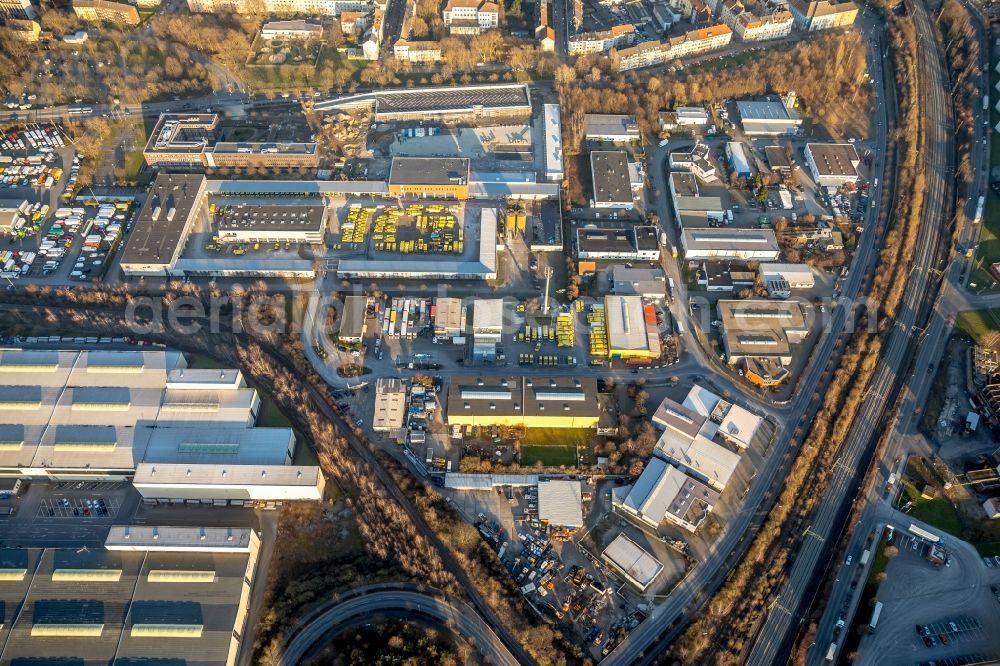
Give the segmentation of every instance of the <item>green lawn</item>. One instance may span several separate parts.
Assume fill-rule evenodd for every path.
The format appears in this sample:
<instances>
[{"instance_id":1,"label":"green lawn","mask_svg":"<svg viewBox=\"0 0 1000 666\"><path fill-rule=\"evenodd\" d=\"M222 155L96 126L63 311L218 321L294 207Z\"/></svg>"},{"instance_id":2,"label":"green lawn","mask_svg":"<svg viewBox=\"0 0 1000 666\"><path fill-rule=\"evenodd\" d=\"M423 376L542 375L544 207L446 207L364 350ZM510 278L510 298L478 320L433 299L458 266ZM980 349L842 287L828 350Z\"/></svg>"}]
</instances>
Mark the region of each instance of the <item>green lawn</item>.
<instances>
[{"instance_id":1,"label":"green lawn","mask_svg":"<svg viewBox=\"0 0 1000 666\"><path fill-rule=\"evenodd\" d=\"M988 271L990 264L1000 261L1000 198L990 189L987 197L978 247L972 271L969 280L969 287L973 292L988 291L996 291L998 286L995 279ZM991 160L995 160L998 153L991 153ZM996 138L1000 133L994 133L994 141Z\"/></svg>"},{"instance_id":2,"label":"green lawn","mask_svg":"<svg viewBox=\"0 0 1000 666\"><path fill-rule=\"evenodd\" d=\"M593 434L593 430L580 428L528 428L525 434L521 439L522 445L533 446L576 446L585 447L589 437Z\"/></svg>"},{"instance_id":3,"label":"green lawn","mask_svg":"<svg viewBox=\"0 0 1000 666\"><path fill-rule=\"evenodd\" d=\"M267 397L262 396L261 401L261 405L256 425L259 427L290 427L291 423L287 417L280 411L274 401Z\"/></svg>"},{"instance_id":4,"label":"green lawn","mask_svg":"<svg viewBox=\"0 0 1000 666\"><path fill-rule=\"evenodd\" d=\"M922 497L919 490L909 481L903 480L906 500L901 497L900 501L904 503L907 499L913 504L909 512L910 516L940 529L959 538L963 538L963 527L959 516L956 510L947 500L942 498L926 499Z\"/></svg>"},{"instance_id":5,"label":"green lawn","mask_svg":"<svg viewBox=\"0 0 1000 666\"><path fill-rule=\"evenodd\" d=\"M980 310L968 311L960 312L956 319L956 328L963 332L975 341L980 342L986 334L995 331L1000 330L1000 310L996 309L982 309Z\"/></svg>"},{"instance_id":6,"label":"green lawn","mask_svg":"<svg viewBox=\"0 0 1000 666\"><path fill-rule=\"evenodd\" d=\"M227 366L210 357L198 354L186 354L189 369L225 369Z\"/></svg>"},{"instance_id":7,"label":"green lawn","mask_svg":"<svg viewBox=\"0 0 1000 666\"><path fill-rule=\"evenodd\" d=\"M979 544L975 546L980 555L985 556L1000 556L1000 542L993 542L995 543Z\"/></svg>"},{"instance_id":8,"label":"green lawn","mask_svg":"<svg viewBox=\"0 0 1000 666\"><path fill-rule=\"evenodd\" d=\"M564 465L568 467L575 467L576 461L576 447L571 445L533 445L529 446L521 444L521 466L532 466L539 465L553 467Z\"/></svg>"}]
</instances>

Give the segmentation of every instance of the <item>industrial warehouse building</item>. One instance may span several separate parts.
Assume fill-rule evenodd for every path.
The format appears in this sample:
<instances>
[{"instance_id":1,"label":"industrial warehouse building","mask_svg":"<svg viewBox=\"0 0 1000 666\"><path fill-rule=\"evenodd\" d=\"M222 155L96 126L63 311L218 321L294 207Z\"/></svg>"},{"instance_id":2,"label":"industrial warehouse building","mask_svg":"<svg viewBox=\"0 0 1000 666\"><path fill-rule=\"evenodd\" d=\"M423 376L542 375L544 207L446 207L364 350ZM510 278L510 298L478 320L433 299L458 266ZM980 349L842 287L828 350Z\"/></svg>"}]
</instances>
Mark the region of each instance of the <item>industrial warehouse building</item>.
<instances>
[{"instance_id":1,"label":"industrial warehouse building","mask_svg":"<svg viewBox=\"0 0 1000 666\"><path fill-rule=\"evenodd\" d=\"M627 228L594 228L590 227L578 228L576 234L577 255L579 259L604 260L625 260L658 261L660 256L660 242L656 227L647 225L638 225Z\"/></svg>"},{"instance_id":2,"label":"industrial warehouse building","mask_svg":"<svg viewBox=\"0 0 1000 666\"><path fill-rule=\"evenodd\" d=\"M455 376L450 379L447 394L447 424L454 426L482 426L505 425L530 427L597 428L601 412L595 379L562 377L552 378L538 378L511 376Z\"/></svg>"},{"instance_id":3,"label":"industrial warehouse building","mask_svg":"<svg viewBox=\"0 0 1000 666\"><path fill-rule=\"evenodd\" d=\"M327 206L320 204L308 204L284 205L239 203L222 207L217 214L218 236L220 242L229 243L274 242L306 243L316 245L323 244L327 221Z\"/></svg>"},{"instance_id":4,"label":"industrial warehouse building","mask_svg":"<svg viewBox=\"0 0 1000 666\"><path fill-rule=\"evenodd\" d=\"M538 482L538 518L542 525L548 527L550 533L560 533L565 536L571 534L583 527L582 488L580 480L548 480Z\"/></svg>"},{"instance_id":5,"label":"industrial warehouse building","mask_svg":"<svg viewBox=\"0 0 1000 666\"><path fill-rule=\"evenodd\" d=\"M0 350L0 404L7 424L0 426L0 476L23 478L119 481L135 476L135 485L147 502L237 503L321 498L325 482L317 466L292 466L296 442L291 428L254 428L262 404L256 390L247 386L239 370L189 369L182 353L170 351L84 351Z\"/></svg>"},{"instance_id":6,"label":"industrial warehouse building","mask_svg":"<svg viewBox=\"0 0 1000 666\"><path fill-rule=\"evenodd\" d=\"M736 101L737 110L744 133L750 136L773 136L794 134L802 124L802 119L794 108L794 95L784 102L774 101Z\"/></svg>"},{"instance_id":7,"label":"industrial warehouse building","mask_svg":"<svg viewBox=\"0 0 1000 666\"><path fill-rule=\"evenodd\" d=\"M121 270L127 275L144 276L155 276L168 275L170 270L175 266L183 251L205 192L206 178L202 175L166 174L160 173L156 177L139 212L120 261Z\"/></svg>"},{"instance_id":8,"label":"industrial warehouse building","mask_svg":"<svg viewBox=\"0 0 1000 666\"><path fill-rule=\"evenodd\" d=\"M337 341L347 344L360 344L367 330L367 318L368 296L350 295L345 298L343 306L340 310L337 326Z\"/></svg>"},{"instance_id":9,"label":"industrial warehouse building","mask_svg":"<svg viewBox=\"0 0 1000 666\"><path fill-rule=\"evenodd\" d=\"M467 310L466 304L461 298L441 297L436 299L432 312L434 327L434 335L441 337L448 337L452 338L464 336L467 324Z\"/></svg>"},{"instance_id":10,"label":"industrial warehouse building","mask_svg":"<svg viewBox=\"0 0 1000 666\"><path fill-rule=\"evenodd\" d=\"M734 364L747 357L765 357L775 359L785 366L792 361L791 345L801 342L809 332L801 306L798 301L752 300L720 300L717 304L723 339L723 346L729 363Z\"/></svg>"},{"instance_id":11,"label":"industrial warehouse building","mask_svg":"<svg viewBox=\"0 0 1000 666\"><path fill-rule=\"evenodd\" d=\"M394 157L391 164L388 180L389 196L401 197L432 198L446 198L464 200L469 198L470 159L463 158Z\"/></svg>"},{"instance_id":12,"label":"industrial warehouse building","mask_svg":"<svg viewBox=\"0 0 1000 666\"><path fill-rule=\"evenodd\" d=\"M602 141L618 143L627 143L639 140L640 134L636 118L629 115L605 114L585 114L585 140Z\"/></svg>"},{"instance_id":13,"label":"industrial warehouse building","mask_svg":"<svg viewBox=\"0 0 1000 666\"><path fill-rule=\"evenodd\" d=\"M0 665L37 663L116 664L157 663L167 655L178 662L220 666L233 666L247 635L250 593L255 577L261 539L251 528L142 526L112 526L102 548L0 549L0 596L4 614L0 636L4 645Z\"/></svg>"},{"instance_id":14,"label":"industrial warehouse building","mask_svg":"<svg viewBox=\"0 0 1000 666\"><path fill-rule=\"evenodd\" d=\"M376 380L375 404L372 425L372 429L377 432L384 432L395 433L402 429L405 421L407 408L406 389L399 378L393 377L383 377Z\"/></svg>"},{"instance_id":15,"label":"industrial warehouse building","mask_svg":"<svg viewBox=\"0 0 1000 666\"><path fill-rule=\"evenodd\" d=\"M793 264L761 263L758 270L761 280L768 292L769 298L785 299L790 297L792 290L809 289L815 287L815 277L810 266L806 264Z\"/></svg>"},{"instance_id":16,"label":"industrial warehouse building","mask_svg":"<svg viewBox=\"0 0 1000 666\"><path fill-rule=\"evenodd\" d=\"M528 86L523 84L481 85L437 87L414 89L393 89L352 95L332 100L317 102L314 107L316 112L335 112L343 110L368 108L372 110L376 121L423 120L453 120L465 117L478 119L489 118L525 117L531 115L531 104Z\"/></svg>"},{"instance_id":17,"label":"industrial warehouse building","mask_svg":"<svg viewBox=\"0 0 1000 666\"><path fill-rule=\"evenodd\" d=\"M604 300L604 305L609 357L627 360L647 360L659 358L662 353L662 349L654 305L644 303L639 295L607 295Z\"/></svg>"},{"instance_id":18,"label":"industrial warehouse building","mask_svg":"<svg viewBox=\"0 0 1000 666\"><path fill-rule=\"evenodd\" d=\"M624 151L591 151L590 156L593 199L593 206L597 208L614 208L631 210L634 205L632 186L627 155Z\"/></svg>"},{"instance_id":19,"label":"industrial warehouse building","mask_svg":"<svg viewBox=\"0 0 1000 666\"><path fill-rule=\"evenodd\" d=\"M775 232L770 229L708 228L684 229L680 235L686 260L696 260L721 258L734 259L750 259L764 261L776 261L780 256L780 248Z\"/></svg>"},{"instance_id":20,"label":"industrial warehouse building","mask_svg":"<svg viewBox=\"0 0 1000 666\"><path fill-rule=\"evenodd\" d=\"M561 129L561 121L560 108L558 104L544 104L543 109L543 140L545 155L545 179L553 182L561 182L565 176Z\"/></svg>"},{"instance_id":21,"label":"industrial warehouse building","mask_svg":"<svg viewBox=\"0 0 1000 666\"><path fill-rule=\"evenodd\" d=\"M645 591L652 583L663 569L663 565L649 553L637 545L622 532L608 545L602 553L602 558L610 564L630 582L641 591Z\"/></svg>"},{"instance_id":22,"label":"industrial warehouse building","mask_svg":"<svg viewBox=\"0 0 1000 666\"><path fill-rule=\"evenodd\" d=\"M826 144L808 143L805 148L806 163L810 170L812 176L818 185L826 187L841 187L847 184L855 184L859 177L858 168L861 162L856 150L852 144Z\"/></svg>"},{"instance_id":23,"label":"industrial warehouse building","mask_svg":"<svg viewBox=\"0 0 1000 666\"><path fill-rule=\"evenodd\" d=\"M695 532L719 499L719 492L655 455L648 462L642 473L633 485L614 488L612 498L614 507L625 513L630 514L655 529L664 519L691 532Z\"/></svg>"}]
</instances>

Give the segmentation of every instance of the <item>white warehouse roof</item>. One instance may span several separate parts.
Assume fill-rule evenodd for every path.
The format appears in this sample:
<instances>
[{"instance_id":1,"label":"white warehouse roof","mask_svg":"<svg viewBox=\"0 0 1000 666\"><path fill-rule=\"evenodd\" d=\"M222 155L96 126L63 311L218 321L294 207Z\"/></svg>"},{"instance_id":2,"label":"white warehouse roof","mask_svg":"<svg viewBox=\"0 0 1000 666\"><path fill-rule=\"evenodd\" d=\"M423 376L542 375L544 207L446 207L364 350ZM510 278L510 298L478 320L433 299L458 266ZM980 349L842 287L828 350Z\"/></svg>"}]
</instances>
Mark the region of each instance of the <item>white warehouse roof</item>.
<instances>
[{"instance_id":1,"label":"white warehouse roof","mask_svg":"<svg viewBox=\"0 0 1000 666\"><path fill-rule=\"evenodd\" d=\"M106 549L114 551L136 550L147 551L241 552L250 552L251 548L256 540L252 530L247 528L211 527L183 527L132 525L112 526L104 544Z\"/></svg>"},{"instance_id":2,"label":"white warehouse roof","mask_svg":"<svg viewBox=\"0 0 1000 666\"><path fill-rule=\"evenodd\" d=\"M653 556L637 545L622 532L613 540L602 553L602 557L619 569L632 582L644 591L653 581L663 569L663 565Z\"/></svg>"},{"instance_id":3,"label":"white warehouse roof","mask_svg":"<svg viewBox=\"0 0 1000 666\"><path fill-rule=\"evenodd\" d=\"M579 528L583 526L582 497L581 482L577 480L551 480L538 482L538 499L539 519L544 522L556 527Z\"/></svg>"},{"instance_id":4,"label":"white warehouse roof","mask_svg":"<svg viewBox=\"0 0 1000 666\"><path fill-rule=\"evenodd\" d=\"M709 484L720 490L724 488L740 463L739 455L701 435L691 439L685 437L671 430L666 430L657 443L655 453L684 469L688 470L697 478L702 478Z\"/></svg>"}]
</instances>

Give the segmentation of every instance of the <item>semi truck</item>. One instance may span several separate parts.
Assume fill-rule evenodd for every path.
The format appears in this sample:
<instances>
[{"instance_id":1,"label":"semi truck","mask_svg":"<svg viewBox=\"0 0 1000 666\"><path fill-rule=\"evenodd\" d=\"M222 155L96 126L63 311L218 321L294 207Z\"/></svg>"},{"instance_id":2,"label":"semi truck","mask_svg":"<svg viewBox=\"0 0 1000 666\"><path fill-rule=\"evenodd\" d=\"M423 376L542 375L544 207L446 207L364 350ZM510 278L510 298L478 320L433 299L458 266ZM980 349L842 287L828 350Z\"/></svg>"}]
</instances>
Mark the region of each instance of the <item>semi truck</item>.
<instances>
[{"instance_id":1,"label":"semi truck","mask_svg":"<svg viewBox=\"0 0 1000 666\"><path fill-rule=\"evenodd\" d=\"M882 610L883 606L882 602L878 601L875 605L872 614L871 619L869 623L869 631L872 632L876 629Z\"/></svg>"}]
</instances>

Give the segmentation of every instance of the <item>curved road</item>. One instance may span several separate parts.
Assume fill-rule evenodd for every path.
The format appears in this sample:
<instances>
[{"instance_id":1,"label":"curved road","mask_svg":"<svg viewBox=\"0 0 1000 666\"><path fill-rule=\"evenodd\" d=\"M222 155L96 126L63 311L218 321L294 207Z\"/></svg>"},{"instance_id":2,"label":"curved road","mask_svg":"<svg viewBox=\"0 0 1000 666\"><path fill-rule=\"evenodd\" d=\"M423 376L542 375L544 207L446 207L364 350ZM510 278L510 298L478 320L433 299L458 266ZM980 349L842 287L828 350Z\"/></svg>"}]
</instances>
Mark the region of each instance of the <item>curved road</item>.
<instances>
[{"instance_id":1,"label":"curved road","mask_svg":"<svg viewBox=\"0 0 1000 666\"><path fill-rule=\"evenodd\" d=\"M518 662L502 643L492 630L473 609L459 602L453 603L421 592L393 590L380 590L366 593L338 603L329 608L314 615L306 625L297 629L272 662L273 666L295 666L301 662L313 646L338 627L381 612L404 611L413 616L432 619L449 627L474 646L488 663L507 666L517 666Z\"/></svg>"}]
</instances>

